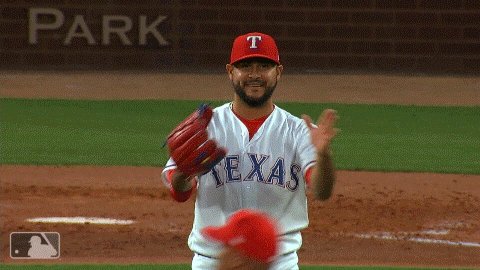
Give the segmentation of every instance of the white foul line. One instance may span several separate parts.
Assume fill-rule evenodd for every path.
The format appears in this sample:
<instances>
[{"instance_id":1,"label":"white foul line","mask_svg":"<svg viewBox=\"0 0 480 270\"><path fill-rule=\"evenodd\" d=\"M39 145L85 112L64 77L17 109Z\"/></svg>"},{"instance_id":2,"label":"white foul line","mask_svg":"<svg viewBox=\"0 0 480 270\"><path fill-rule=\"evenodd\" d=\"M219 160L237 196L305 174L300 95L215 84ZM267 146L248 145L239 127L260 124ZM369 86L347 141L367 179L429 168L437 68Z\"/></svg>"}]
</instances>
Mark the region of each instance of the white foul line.
<instances>
[{"instance_id":1,"label":"white foul line","mask_svg":"<svg viewBox=\"0 0 480 270\"><path fill-rule=\"evenodd\" d=\"M457 246L474 247L480 247L480 243L475 242L455 241L435 239L424 238L418 237L399 237L389 232L382 232L380 233L370 233L354 234L352 235L358 238L369 239L393 240L401 240L422 243L441 244Z\"/></svg>"},{"instance_id":2,"label":"white foul line","mask_svg":"<svg viewBox=\"0 0 480 270\"><path fill-rule=\"evenodd\" d=\"M82 217L78 216L76 217L45 217L31 218L26 220L27 222L38 223L54 223L77 224L89 224L110 225L130 225L136 222L132 220L122 220L109 218L89 217Z\"/></svg>"}]
</instances>

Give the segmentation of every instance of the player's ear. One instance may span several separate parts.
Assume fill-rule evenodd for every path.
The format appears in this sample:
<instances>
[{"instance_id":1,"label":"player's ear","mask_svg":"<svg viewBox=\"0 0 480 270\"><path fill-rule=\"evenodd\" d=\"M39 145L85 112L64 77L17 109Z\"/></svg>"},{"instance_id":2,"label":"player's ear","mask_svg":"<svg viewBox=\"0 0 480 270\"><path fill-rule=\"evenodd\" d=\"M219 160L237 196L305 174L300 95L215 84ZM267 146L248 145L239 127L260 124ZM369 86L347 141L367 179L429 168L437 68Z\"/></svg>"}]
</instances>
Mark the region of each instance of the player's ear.
<instances>
[{"instance_id":1,"label":"player's ear","mask_svg":"<svg viewBox=\"0 0 480 270\"><path fill-rule=\"evenodd\" d=\"M277 74L277 80L279 80L281 76L281 75L283 72L283 65L278 65L276 66Z\"/></svg>"},{"instance_id":2,"label":"player's ear","mask_svg":"<svg viewBox=\"0 0 480 270\"><path fill-rule=\"evenodd\" d=\"M232 79L234 66L230 64L226 64L226 70L228 75L230 79L231 81Z\"/></svg>"}]
</instances>

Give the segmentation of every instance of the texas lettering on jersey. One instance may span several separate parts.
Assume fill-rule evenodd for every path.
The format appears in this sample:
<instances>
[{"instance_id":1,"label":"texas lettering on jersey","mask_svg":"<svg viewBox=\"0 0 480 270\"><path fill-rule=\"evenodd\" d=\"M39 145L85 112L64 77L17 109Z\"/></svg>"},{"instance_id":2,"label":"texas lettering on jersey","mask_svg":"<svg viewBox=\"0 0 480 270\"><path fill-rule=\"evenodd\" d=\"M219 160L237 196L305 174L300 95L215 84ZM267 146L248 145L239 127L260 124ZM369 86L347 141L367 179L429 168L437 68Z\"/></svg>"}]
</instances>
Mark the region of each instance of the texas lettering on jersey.
<instances>
[{"instance_id":1,"label":"texas lettering on jersey","mask_svg":"<svg viewBox=\"0 0 480 270\"><path fill-rule=\"evenodd\" d=\"M242 175L239 169L240 167L244 167L240 162L240 155L227 155L223 161L224 166L215 166L211 171L216 183L217 188L229 183L247 181L256 181L266 184L275 185L293 192L297 190L299 185L299 175L301 172L301 167L297 164L292 164L288 169L288 180L287 177L287 170L284 158L278 157L272 166L264 169L266 161L271 157L267 155L248 153L251 170L246 175Z\"/></svg>"}]
</instances>

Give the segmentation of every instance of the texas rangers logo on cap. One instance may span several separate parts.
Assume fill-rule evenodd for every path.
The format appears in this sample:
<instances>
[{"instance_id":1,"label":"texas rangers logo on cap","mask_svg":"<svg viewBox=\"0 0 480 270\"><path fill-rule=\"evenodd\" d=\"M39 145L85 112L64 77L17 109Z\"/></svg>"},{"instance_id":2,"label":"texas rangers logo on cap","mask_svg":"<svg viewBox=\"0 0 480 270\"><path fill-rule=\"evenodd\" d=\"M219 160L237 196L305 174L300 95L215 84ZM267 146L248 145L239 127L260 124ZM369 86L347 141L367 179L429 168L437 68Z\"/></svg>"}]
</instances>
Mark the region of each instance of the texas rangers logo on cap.
<instances>
[{"instance_id":1,"label":"texas rangers logo on cap","mask_svg":"<svg viewBox=\"0 0 480 270\"><path fill-rule=\"evenodd\" d=\"M279 57L278 49L276 45L275 40L269 35L257 32L249 33L237 37L234 41L232 48L231 55L230 64L233 64L237 62L245 59L258 57L267 59L272 61L276 63L276 64L280 64Z\"/></svg>"},{"instance_id":2,"label":"texas rangers logo on cap","mask_svg":"<svg viewBox=\"0 0 480 270\"><path fill-rule=\"evenodd\" d=\"M252 49L256 49L257 47L257 39L260 43L262 39L262 37L260 36L247 36L246 40L251 42L250 48Z\"/></svg>"}]
</instances>

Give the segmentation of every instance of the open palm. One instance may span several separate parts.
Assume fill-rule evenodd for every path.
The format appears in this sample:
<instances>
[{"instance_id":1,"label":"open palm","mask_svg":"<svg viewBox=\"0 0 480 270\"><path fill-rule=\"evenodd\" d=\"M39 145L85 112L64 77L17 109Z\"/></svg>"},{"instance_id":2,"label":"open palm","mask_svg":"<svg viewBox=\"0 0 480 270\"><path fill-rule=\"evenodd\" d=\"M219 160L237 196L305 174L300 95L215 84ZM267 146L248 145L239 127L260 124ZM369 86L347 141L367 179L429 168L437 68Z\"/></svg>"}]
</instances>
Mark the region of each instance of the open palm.
<instances>
[{"instance_id":1,"label":"open palm","mask_svg":"<svg viewBox=\"0 0 480 270\"><path fill-rule=\"evenodd\" d=\"M331 109L327 109L322 112L318 119L316 126L312 123L312 119L307 115L302 115L302 117L310 131L311 141L313 145L314 145L318 152L323 152L328 150L331 140L335 137L339 130L335 127L335 123L337 119L337 114L335 110Z\"/></svg>"}]
</instances>

